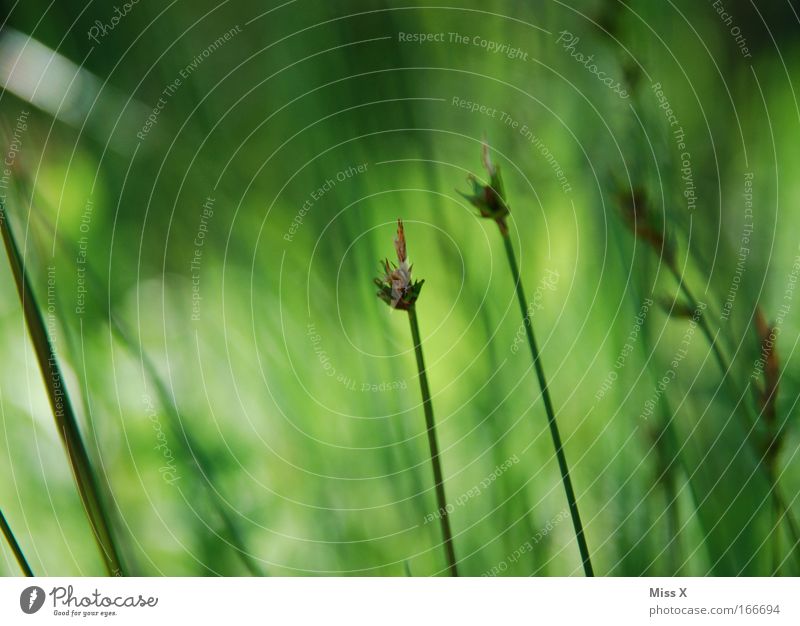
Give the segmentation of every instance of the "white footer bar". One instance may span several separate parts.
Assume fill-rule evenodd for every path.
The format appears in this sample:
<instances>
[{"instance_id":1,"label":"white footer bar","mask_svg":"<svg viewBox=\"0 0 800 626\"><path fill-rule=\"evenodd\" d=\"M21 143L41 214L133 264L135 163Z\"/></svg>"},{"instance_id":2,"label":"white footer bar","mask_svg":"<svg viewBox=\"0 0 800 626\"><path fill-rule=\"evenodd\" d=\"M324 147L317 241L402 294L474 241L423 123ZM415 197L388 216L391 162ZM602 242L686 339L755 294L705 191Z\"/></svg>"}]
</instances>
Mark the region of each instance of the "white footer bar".
<instances>
[{"instance_id":1,"label":"white footer bar","mask_svg":"<svg viewBox=\"0 0 800 626\"><path fill-rule=\"evenodd\" d=\"M435 623L450 624L487 624L508 622L536 624L552 622L572 624L580 620L620 625L665 624L800 624L800 579L663 578L469 578L457 579L435 578L203 578L61 578L9 579L0 580L0 624L87 623L125 625L179 624L188 619L233 626L239 623L294 624L402 625Z\"/></svg>"}]
</instances>

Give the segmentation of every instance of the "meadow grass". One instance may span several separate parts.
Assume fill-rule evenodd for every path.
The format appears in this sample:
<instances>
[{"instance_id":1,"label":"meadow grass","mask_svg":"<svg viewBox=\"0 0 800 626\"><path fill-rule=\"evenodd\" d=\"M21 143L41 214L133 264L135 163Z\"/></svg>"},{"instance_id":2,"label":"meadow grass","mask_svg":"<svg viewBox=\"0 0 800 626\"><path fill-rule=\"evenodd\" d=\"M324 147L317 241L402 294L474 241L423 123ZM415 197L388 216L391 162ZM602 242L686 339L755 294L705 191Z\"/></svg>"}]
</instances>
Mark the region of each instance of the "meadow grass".
<instances>
[{"instance_id":1,"label":"meadow grass","mask_svg":"<svg viewBox=\"0 0 800 626\"><path fill-rule=\"evenodd\" d=\"M402 221L398 219L398 227L395 245L399 264L392 266L387 259L383 263L384 275L374 281L379 288L377 296L392 308L407 312L408 316L416 360L430 455L430 459L433 471L435 492L438 510L437 515L440 522L447 565L451 576L458 576L458 571L443 477L432 402L425 364L416 310L416 304L424 281L412 281L410 264L408 262L405 236Z\"/></svg>"},{"instance_id":2,"label":"meadow grass","mask_svg":"<svg viewBox=\"0 0 800 626\"><path fill-rule=\"evenodd\" d=\"M20 568L26 577L31 577L35 576L12 530L3 513L2 509L0 509L0 530L4 536L15 557Z\"/></svg>"},{"instance_id":3,"label":"meadow grass","mask_svg":"<svg viewBox=\"0 0 800 626\"><path fill-rule=\"evenodd\" d=\"M455 553L444 486L444 482L436 433L432 402L426 372L419 329L415 307L411 306L408 312L417 365L426 424L426 429L434 478L434 485L446 557L451 576L458 576L457 561Z\"/></svg>"},{"instance_id":4,"label":"meadow grass","mask_svg":"<svg viewBox=\"0 0 800 626\"><path fill-rule=\"evenodd\" d=\"M59 365L38 304L28 278L24 261L20 253L5 211L5 204L0 202L0 226L9 262L22 306L25 320L44 382L58 431L64 445L84 508L108 573L114 576L125 575L121 555L112 532L108 507L102 496L100 487L82 438L78 424Z\"/></svg>"},{"instance_id":5,"label":"meadow grass","mask_svg":"<svg viewBox=\"0 0 800 626\"><path fill-rule=\"evenodd\" d=\"M585 575L590 577L594 574L588 547L566 458L546 377L534 333L532 320L528 310L528 305L507 224L509 211L499 167L492 162L488 144L483 144L483 163L489 178L485 185L474 176L469 176L473 186L473 195L461 194L477 208L482 217L493 220L497 225L502 238L523 321L526 337L546 411L548 426L555 451Z\"/></svg>"},{"instance_id":6,"label":"meadow grass","mask_svg":"<svg viewBox=\"0 0 800 626\"><path fill-rule=\"evenodd\" d=\"M771 501L775 525L771 531L772 567L774 574L779 571L779 552L780 536L775 527L784 522L792 543L789 554L795 554L800 546L800 530L793 513L782 495L777 470L777 463L782 434L777 427L776 404L779 375L776 355L771 345L768 349L759 344L765 363L765 370L762 374L764 390L752 389L749 376L742 389L738 388L733 378L735 373L730 361L723 353L718 338L708 321L709 310L695 295L677 264L677 244L666 225L660 226L645 191L641 188L617 194L619 210L630 231L662 260L675 280L685 301L672 312L672 305L666 310L676 317L690 317L696 313L697 324L708 345L720 370L721 380L732 398L738 399L734 411L742 427L746 443L751 450L757 466L769 484L768 496ZM761 344L766 341L772 329L766 328L761 310L758 306L753 315ZM749 401L749 392L754 390L762 405L755 415ZM800 564L800 554L796 557Z\"/></svg>"},{"instance_id":7,"label":"meadow grass","mask_svg":"<svg viewBox=\"0 0 800 626\"><path fill-rule=\"evenodd\" d=\"M141 364L143 375L153 385L159 404L166 413L168 426L179 443L183 464L193 468L201 483L215 513L221 521L226 542L249 573L254 576L265 576L266 572L253 556L236 521L229 511L229 506L217 486L214 465L204 447L192 434L190 417L181 414L175 398L148 353L136 339L128 325L109 308L99 306L103 299L95 297L85 300L92 312L102 318L129 354ZM89 263L82 268L87 287L93 294L102 294L105 290L99 277ZM68 238L55 237L56 244L62 249L67 258L79 258L79 249ZM38 203L46 205L45 201L21 172L19 178L22 197L26 192ZM47 218L45 211L33 211L47 233L55 234L55 228ZM53 207L45 206L49 211Z\"/></svg>"},{"instance_id":8,"label":"meadow grass","mask_svg":"<svg viewBox=\"0 0 800 626\"><path fill-rule=\"evenodd\" d=\"M358 272L378 257L378 225L398 212L433 223L416 238L432 288L419 309L416 346L434 389L438 424L425 413L427 433L440 436L452 502L493 464L530 444L524 462L455 514L460 573L485 571L532 537L564 497L549 463L571 416L588 416L599 368L612 371L631 283L664 280L682 308L709 297L691 352L649 423L635 416L659 381L682 315L664 323L647 318L653 348L633 357L598 411L564 434L574 478L557 454L563 487L589 523L592 564L604 574L792 574L798 547L796 446L797 316L789 315L781 329L780 395L765 379L749 379L752 324L742 324L756 302L773 311L782 267L797 254L790 226L797 221L793 106L784 66L773 48L792 44L787 29L751 29L757 75L743 71L741 55L700 3L687 3L680 15L656 2L606 3L587 13L593 23L556 3L547 11L519 4L513 16L482 14L480 30L487 39L518 44L543 64L512 61L477 49L355 41L392 32L468 31L476 14L451 10L367 11L354 15L328 7L304 12L282 7L278 19L257 20L183 84L145 143L137 143L125 120L140 104L154 103L210 35L187 7L152 15L152 41L180 40L168 50L134 44L141 21L125 22L103 44L104 62L81 66L130 99L124 118L110 107L96 108L84 127L5 93L2 112L10 123L22 107L32 109L14 177L28 164L50 206L16 215L55 220L35 257L17 231L42 316L48 321L36 266L55 258L49 244L61 246L68 281L81 237L80 208L88 194L97 203L89 239L90 311L81 321L80 347L66 289L58 329L68 341L54 351L64 376L80 375L71 400L103 408L79 428L97 473L100 457L112 459L98 485L114 484L117 537L130 572L255 572L262 562L249 558L248 542L284 572L359 572L418 575L442 569L440 546L426 548L426 532L441 536L437 525L400 534L431 500L429 471L405 471L418 462L416 447L392 445L407 436L405 421L371 419L394 413L398 397L346 391L325 379L303 333L300 273L308 264L316 323L340 371L370 380L394 379L408 361L351 350L341 320L359 348L385 330L379 315L364 315L371 292L340 283L337 260ZM477 131L508 136L508 161L520 165L546 212L514 211L520 242L504 236L508 263L519 263L512 295L505 266L497 276L489 255L479 255L483 230L437 206L450 174L440 168L459 160ZM43 494L55 470L26 449L45 389L22 398L17 381L29 375L10 357L2 382L18 419L6 421L7 456L19 481L39 487L24 499L27 525L49 572L72 573L97 549L84 535L83 512L49 506ZM540 401L528 369L520 390L506 368L504 304L524 301L523 279L546 247L559 266L575 270L551 335L559 346L576 339L557 370L531 330L528 342L549 425L528 416ZM629 175L664 200L665 224L692 226L688 279L651 271L623 236L610 243L605 201L612 187L592 177L596 169ZM725 325L715 309L729 284L741 218L741 167L756 173L757 224L733 316ZM140 383L153 394L187 475L174 491L140 479L156 476L152 443L136 389ZM198 203L213 188L219 205L203 251L204 325L186 324L188 275ZM629 81L632 99L620 100L530 25L580 32L582 45L612 77ZM514 566L517 574L560 574L573 569L572 521L548 536ZM660 82L687 136L699 202L692 216L687 209L670 125L650 88ZM50 46L72 12L68 5L56 12L24 2L9 14L8 25ZM339 185L309 210L294 244L280 238L310 192L349 162L369 162L369 174ZM198 332L209 377L201 399L185 327ZM450 103L453 95L507 114L505 122ZM112 63L123 55L153 69L146 81ZM241 8L229 3L215 12L214 24L241 19ZM6 306L5 343L19 345L13 307ZM77 62L84 44L68 36L58 51ZM609 243L622 252L619 266L605 263ZM671 37L657 37L643 23L663 24ZM389 351L408 343L404 334L386 339ZM547 229L547 238L530 240L532 223ZM782 12L771 8L762 15L770 26ZM117 345L126 353L111 379ZM536 142L516 133L522 125L535 131ZM468 280L447 282L461 267ZM163 369L162 348L170 357L170 375ZM278 289L278 266L290 288ZM488 320L476 332L472 313ZM427 470L430 442L418 467ZM163 346L153 342L163 320ZM133 570L134 548L145 557ZM339 420L341 412L370 419ZM697 62L707 52L715 63Z\"/></svg>"}]
</instances>

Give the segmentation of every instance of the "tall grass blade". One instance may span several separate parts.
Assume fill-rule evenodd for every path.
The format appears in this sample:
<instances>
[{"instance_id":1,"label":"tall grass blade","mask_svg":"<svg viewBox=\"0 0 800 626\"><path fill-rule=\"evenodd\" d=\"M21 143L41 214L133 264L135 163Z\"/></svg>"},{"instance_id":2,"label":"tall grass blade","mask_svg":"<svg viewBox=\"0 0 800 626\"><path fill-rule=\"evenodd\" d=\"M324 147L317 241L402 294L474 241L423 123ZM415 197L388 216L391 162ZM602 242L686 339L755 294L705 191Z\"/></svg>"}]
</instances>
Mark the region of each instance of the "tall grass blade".
<instances>
[{"instance_id":1,"label":"tall grass blade","mask_svg":"<svg viewBox=\"0 0 800 626\"><path fill-rule=\"evenodd\" d=\"M26 269L7 218L4 203L0 203L0 228L10 265L22 306L25 320L44 381L58 431L66 450L81 499L108 572L112 575L124 575L121 557L112 535L109 521L101 495L99 486L88 456L58 363L55 353L27 275Z\"/></svg>"},{"instance_id":2,"label":"tall grass blade","mask_svg":"<svg viewBox=\"0 0 800 626\"><path fill-rule=\"evenodd\" d=\"M415 308L412 306L408 311L411 330L419 376L420 386L426 423L426 428L433 471L438 511L448 566L452 576L458 576L457 563L450 524L441 466L432 404L421 344L421 340Z\"/></svg>"},{"instance_id":3,"label":"tall grass blade","mask_svg":"<svg viewBox=\"0 0 800 626\"><path fill-rule=\"evenodd\" d=\"M567 462L550 395L548 386L533 330L532 322L527 311L528 306L519 272L513 247L508 231L502 231L504 244L522 315L527 338L541 391L547 415L549 429L552 438L565 491L584 570L586 576L594 576L593 569L572 483Z\"/></svg>"},{"instance_id":4,"label":"tall grass blade","mask_svg":"<svg viewBox=\"0 0 800 626\"><path fill-rule=\"evenodd\" d=\"M491 158L489 145L483 142L482 161L489 178L488 183L483 182L473 175L467 177L472 185L472 194L461 193L479 212L480 216L496 223L503 239L508 261L520 306L527 339L546 410L549 429L554 446L585 574L593 577L593 570L564 451L544 371L535 339L531 320L527 310L528 306L507 225L507 218L510 213L499 166L495 165Z\"/></svg>"},{"instance_id":5,"label":"tall grass blade","mask_svg":"<svg viewBox=\"0 0 800 626\"><path fill-rule=\"evenodd\" d=\"M425 280L415 282L412 278L412 268L408 259L406 242L402 220L398 219L397 226L397 236L394 242L398 260L398 264L391 264L387 259L382 262L384 275L373 280L379 289L377 297L393 309L404 311L408 313L418 372L429 447L434 476L435 492L447 563L452 576L458 576L456 561L445 493L433 411L415 306Z\"/></svg>"},{"instance_id":6,"label":"tall grass blade","mask_svg":"<svg viewBox=\"0 0 800 626\"><path fill-rule=\"evenodd\" d=\"M187 459L186 463L191 463L202 476L212 507L221 521L229 543L233 548L242 564L251 575L262 576L268 575L251 556L238 525L228 512L226 504L215 486L215 474L212 465L203 449L184 426L186 418L182 419L172 396L153 362L122 320L107 308L96 306L96 312L104 318L112 331L132 357L140 360L144 373L153 385L160 405L166 412L170 429L181 444L181 449ZM84 264L83 269L85 278L94 293L104 293L103 283L90 264ZM79 254L78 248L65 238L57 237L56 241L68 257L77 258ZM46 229L51 232L55 232L54 226L40 210L36 214ZM31 193L35 192L34 187L24 180L25 185ZM87 299L87 304L99 302L99 299Z\"/></svg>"},{"instance_id":7,"label":"tall grass blade","mask_svg":"<svg viewBox=\"0 0 800 626\"><path fill-rule=\"evenodd\" d=\"M14 555L19 565L25 576L30 577L34 576L33 572L29 565L27 560L6 519L1 508L0 510L0 528Z\"/></svg>"}]
</instances>

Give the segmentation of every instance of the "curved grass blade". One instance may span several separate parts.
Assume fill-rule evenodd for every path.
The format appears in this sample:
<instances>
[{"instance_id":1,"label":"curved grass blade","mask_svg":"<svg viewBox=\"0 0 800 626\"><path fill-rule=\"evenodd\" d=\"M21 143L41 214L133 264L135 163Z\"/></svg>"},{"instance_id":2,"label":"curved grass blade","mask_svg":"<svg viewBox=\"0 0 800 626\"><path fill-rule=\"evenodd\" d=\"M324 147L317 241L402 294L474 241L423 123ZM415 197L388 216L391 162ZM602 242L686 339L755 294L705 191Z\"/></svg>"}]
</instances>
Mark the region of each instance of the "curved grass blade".
<instances>
[{"instance_id":1,"label":"curved grass blade","mask_svg":"<svg viewBox=\"0 0 800 626\"><path fill-rule=\"evenodd\" d=\"M21 569L26 577L33 577L34 575L23 552L10 527L1 509L0 510L0 528L14 555Z\"/></svg>"},{"instance_id":2,"label":"curved grass blade","mask_svg":"<svg viewBox=\"0 0 800 626\"><path fill-rule=\"evenodd\" d=\"M477 209L482 218L490 219L496 223L502 236L512 277L520 307L527 340L547 415L548 425L556 455L561 476L567 499L584 571L586 576L594 576L593 569L567 462L543 366L534 335L532 322L527 310L528 306L507 224L507 218L510 213L500 169L491 159L489 144L484 142L482 156L483 165L488 175L488 183L484 183L472 174L468 179L472 185L472 194L458 192Z\"/></svg>"},{"instance_id":3,"label":"curved grass blade","mask_svg":"<svg viewBox=\"0 0 800 626\"><path fill-rule=\"evenodd\" d=\"M585 575L590 577L594 575L588 547L575 496L568 465L549 392L549 387L547 382L533 331L532 323L527 312L527 302L524 292L510 236L501 229L510 267L520 306L527 338L547 414L548 424L553 442L571 516Z\"/></svg>"},{"instance_id":4,"label":"curved grass blade","mask_svg":"<svg viewBox=\"0 0 800 626\"><path fill-rule=\"evenodd\" d=\"M124 575L121 557L111 531L108 517L97 480L81 435L59 364L28 278L26 269L8 221L4 203L0 203L0 228L14 279L22 305L25 320L43 378L59 434L65 447L82 502L109 575Z\"/></svg>"},{"instance_id":5,"label":"curved grass blade","mask_svg":"<svg viewBox=\"0 0 800 626\"><path fill-rule=\"evenodd\" d=\"M418 370L429 446L434 475L435 490L446 555L449 569L452 576L458 576L457 563L450 524L439 452L432 405L422 350L420 334L414 305L408 311Z\"/></svg>"},{"instance_id":6,"label":"curved grass blade","mask_svg":"<svg viewBox=\"0 0 800 626\"><path fill-rule=\"evenodd\" d=\"M166 412L170 429L180 443L187 464L193 464L203 479L202 483L207 486L207 491L212 507L221 521L229 543L248 572L254 576L264 576L268 575L250 554L238 525L228 512L227 505L221 495L214 486L216 482L212 465L207 454L186 428L173 398L156 367L122 321L109 310L101 306L96 306L97 313L105 319L114 334L133 357L140 360L144 373L153 385L160 405ZM94 293L104 293L102 282L89 264L84 264L83 269L85 278ZM70 258L77 258L80 250L64 237L57 237L56 242ZM56 232L53 225L41 212L34 213L49 232ZM36 190L25 181L23 181L32 193ZM94 299L87 299L87 304L98 302Z\"/></svg>"}]
</instances>

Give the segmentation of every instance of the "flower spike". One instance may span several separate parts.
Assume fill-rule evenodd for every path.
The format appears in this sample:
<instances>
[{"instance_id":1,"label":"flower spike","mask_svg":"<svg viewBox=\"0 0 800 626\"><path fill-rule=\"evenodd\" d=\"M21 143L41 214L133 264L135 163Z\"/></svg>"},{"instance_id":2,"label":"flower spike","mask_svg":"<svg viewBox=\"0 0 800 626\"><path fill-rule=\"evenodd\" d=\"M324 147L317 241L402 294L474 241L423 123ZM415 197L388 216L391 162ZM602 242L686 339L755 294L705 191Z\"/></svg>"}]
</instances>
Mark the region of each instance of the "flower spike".
<instances>
[{"instance_id":1,"label":"flower spike","mask_svg":"<svg viewBox=\"0 0 800 626\"><path fill-rule=\"evenodd\" d=\"M420 293L424 280L418 281L412 281L412 267L408 262L406 240L402 220L398 219L397 236L394 241L398 264L391 264L387 258L382 263L383 277L375 278L374 283L380 288L376 295L394 309L407 310L413 307Z\"/></svg>"},{"instance_id":2,"label":"flower spike","mask_svg":"<svg viewBox=\"0 0 800 626\"><path fill-rule=\"evenodd\" d=\"M509 208L505 198L505 192L499 167L492 162L488 143L484 142L482 152L482 163L488 175L488 184L484 184L471 174L467 177L474 190L471 195L458 191L462 196L477 208L481 217L495 220L503 233L507 232L505 219L509 212Z\"/></svg>"}]
</instances>

